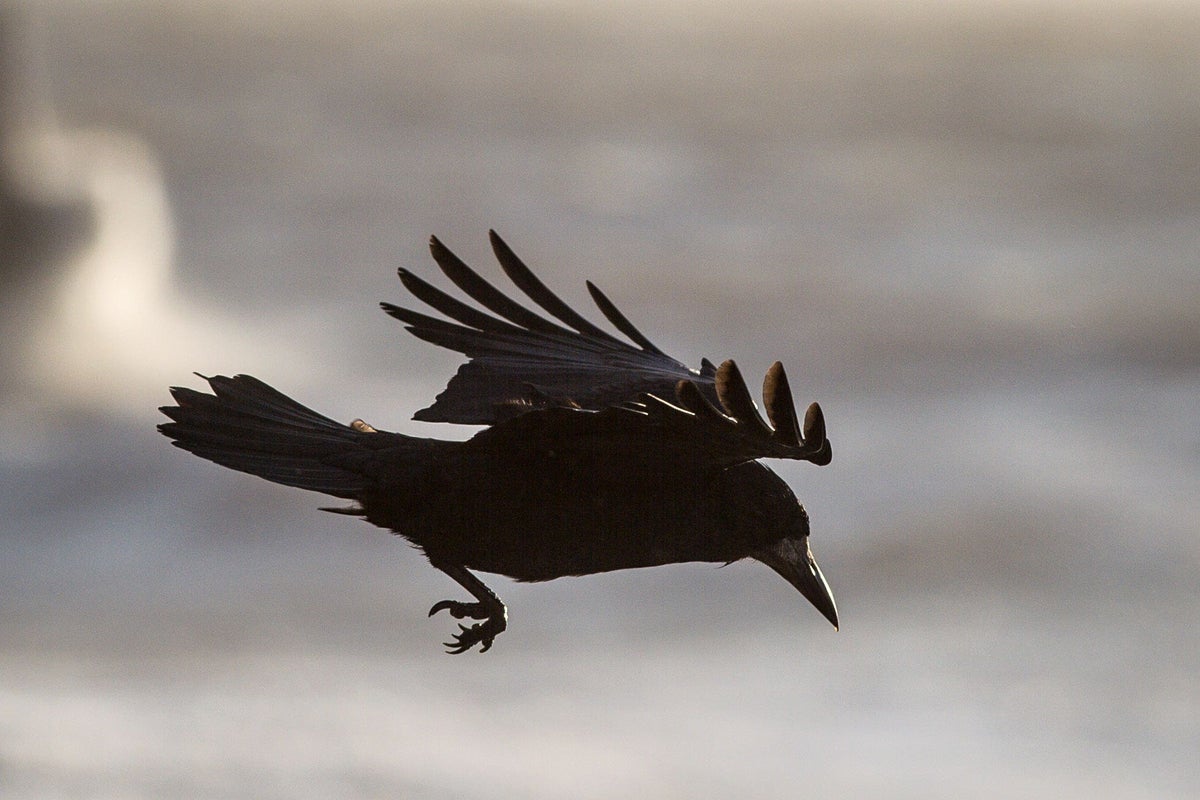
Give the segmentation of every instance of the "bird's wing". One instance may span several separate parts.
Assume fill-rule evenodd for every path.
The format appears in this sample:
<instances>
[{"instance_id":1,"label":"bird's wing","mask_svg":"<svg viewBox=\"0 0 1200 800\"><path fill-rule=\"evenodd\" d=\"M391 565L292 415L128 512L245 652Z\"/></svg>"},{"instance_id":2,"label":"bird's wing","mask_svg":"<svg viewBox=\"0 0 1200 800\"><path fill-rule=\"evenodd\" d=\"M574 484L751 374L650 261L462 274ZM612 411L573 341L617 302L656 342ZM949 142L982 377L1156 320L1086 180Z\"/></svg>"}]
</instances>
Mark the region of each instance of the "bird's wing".
<instances>
[{"instance_id":1,"label":"bird's wing","mask_svg":"<svg viewBox=\"0 0 1200 800\"><path fill-rule=\"evenodd\" d=\"M430 243L431 253L444 274L466 295L488 311L469 305L401 268L399 278L416 299L450 319L442 319L388 303L380 304L386 313L404 322L408 331L434 344L460 352L469 357L432 405L415 413L414 420L490 425L533 409L566 405L596 410L632 399L644 393L671 396L678 381L689 380L715 402L716 369L705 359L699 371L690 369L655 346L590 282L586 285L599 310L632 344L604 331L577 313L544 285L494 231L490 232L491 245L506 275L532 301L563 324L558 324L513 300L476 273L434 237Z\"/></svg>"},{"instance_id":2,"label":"bird's wing","mask_svg":"<svg viewBox=\"0 0 1200 800\"><path fill-rule=\"evenodd\" d=\"M829 464L832 454L822 411L817 403L810 404L802 422L797 417L787 377L779 361L768 369L762 392L769 422L763 420L736 363L727 359L715 372L715 388L719 406L710 401L692 380L679 380L674 388L674 403L651 394L595 412L562 407L534 410L481 431L471 441L474 446L551 453L561 457L576 453L650 470L671 470L685 474L695 470L718 469L761 458L801 459L819 465Z\"/></svg>"}]
</instances>

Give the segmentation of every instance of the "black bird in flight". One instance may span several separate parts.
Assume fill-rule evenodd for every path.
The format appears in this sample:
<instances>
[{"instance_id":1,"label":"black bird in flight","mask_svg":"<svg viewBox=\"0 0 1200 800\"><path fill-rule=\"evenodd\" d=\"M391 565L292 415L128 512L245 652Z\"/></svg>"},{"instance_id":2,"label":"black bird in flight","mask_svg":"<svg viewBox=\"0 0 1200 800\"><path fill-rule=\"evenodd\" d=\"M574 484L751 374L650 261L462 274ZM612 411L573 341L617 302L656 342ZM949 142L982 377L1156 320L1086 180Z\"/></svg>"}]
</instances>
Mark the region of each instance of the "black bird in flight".
<instances>
[{"instance_id":1,"label":"black bird in flight","mask_svg":"<svg viewBox=\"0 0 1200 800\"><path fill-rule=\"evenodd\" d=\"M462 302L402 268L399 277L412 296L448 319L385 303L381 307L416 336L469 357L432 405L415 413L414 420L489 425L464 443L380 431L360 419L345 425L320 415L249 375L207 377L212 394L176 387L170 390L177 405L160 409L171 421L158 427L176 446L224 466L273 481L354 501L352 506L328 510L358 516L404 537L475 598L474 602L443 600L429 610L478 621L454 635L448 651L487 650L507 625L506 606L471 570L531 581L693 561L727 563L750 557L772 567L837 627L834 598L809 549L809 517L786 483L757 459L787 457L824 465L832 458L821 409L813 402L800 423L784 371L777 361L767 373L762 393L770 425L764 422L734 361L692 370L659 350L589 281L587 288L600 311L629 342L612 335L580 316L547 288L493 231L490 236L494 253L511 281L557 323L504 295L433 237L430 251L444 274L481 308Z\"/></svg>"}]
</instances>

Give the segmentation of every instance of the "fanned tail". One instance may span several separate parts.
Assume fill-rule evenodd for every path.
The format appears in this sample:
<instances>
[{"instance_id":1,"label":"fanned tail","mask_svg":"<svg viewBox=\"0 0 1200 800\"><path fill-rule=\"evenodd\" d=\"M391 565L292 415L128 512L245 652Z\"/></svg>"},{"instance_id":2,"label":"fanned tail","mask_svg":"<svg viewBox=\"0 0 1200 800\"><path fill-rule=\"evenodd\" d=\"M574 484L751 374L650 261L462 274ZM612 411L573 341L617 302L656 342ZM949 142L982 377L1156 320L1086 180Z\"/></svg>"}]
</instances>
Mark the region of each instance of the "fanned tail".
<instances>
[{"instance_id":1,"label":"fanned tail","mask_svg":"<svg viewBox=\"0 0 1200 800\"><path fill-rule=\"evenodd\" d=\"M170 391L177 404L159 409L173 421L159 425L159 430L173 441L173 445L228 468L256 475L273 482L349 499L359 496L369 480L354 468L356 451L362 451L366 438L397 436L375 432L368 425L348 426L318 414L250 375L204 377L214 394L174 386Z\"/></svg>"}]
</instances>

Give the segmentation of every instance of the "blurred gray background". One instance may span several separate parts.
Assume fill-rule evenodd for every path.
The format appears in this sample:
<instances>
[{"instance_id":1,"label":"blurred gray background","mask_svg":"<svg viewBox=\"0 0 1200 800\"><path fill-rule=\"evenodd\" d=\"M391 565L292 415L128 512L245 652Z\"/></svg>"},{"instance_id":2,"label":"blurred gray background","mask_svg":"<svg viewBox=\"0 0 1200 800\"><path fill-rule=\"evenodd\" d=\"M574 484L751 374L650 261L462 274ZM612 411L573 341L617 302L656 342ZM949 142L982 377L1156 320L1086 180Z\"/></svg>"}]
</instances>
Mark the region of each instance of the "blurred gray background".
<instances>
[{"instance_id":1,"label":"blurred gray background","mask_svg":"<svg viewBox=\"0 0 1200 800\"><path fill-rule=\"evenodd\" d=\"M1182 2L716 3L99 3L10 1L0 7L0 298L0 793L6 798L791 798L1192 798L1200 780L1200 7ZM317 513L322 498L221 469L173 449L154 430L170 384L201 385L191 373L252 373L331 416L424 435L469 436L408 420L450 377L460 359L412 339L375 304L405 299L395 268L436 275L425 245L432 232L488 276L502 280L485 242L494 226L552 287L595 319L582 282L590 277L662 348L688 362L735 357L749 374L783 359L800 403L822 402L837 456L831 466L777 465L811 511L814 549L837 595L844 626L837 632L762 565L686 565L529 585L490 581L510 607L510 628L487 655L443 655L450 620L424 618L430 603L461 591L400 542L357 521Z\"/></svg>"}]
</instances>

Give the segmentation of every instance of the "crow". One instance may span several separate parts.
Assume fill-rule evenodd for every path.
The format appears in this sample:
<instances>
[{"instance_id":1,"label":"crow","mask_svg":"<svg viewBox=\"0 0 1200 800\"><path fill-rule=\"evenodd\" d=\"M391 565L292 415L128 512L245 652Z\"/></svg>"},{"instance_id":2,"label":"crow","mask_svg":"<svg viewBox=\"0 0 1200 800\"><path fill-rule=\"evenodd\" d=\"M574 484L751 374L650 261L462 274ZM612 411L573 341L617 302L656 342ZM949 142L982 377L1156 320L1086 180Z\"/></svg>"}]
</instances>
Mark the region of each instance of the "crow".
<instances>
[{"instance_id":1,"label":"crow","mask_svg":"<svg viewBox=\"0 0 1200 800\"><path fill-rule=\"evenodd\" d=\"M487 651L507 625L507 607L473 572L497 573L524 582L686 562L728 563L751 557L773 568L837 627L836 602L809 548L809 517L786 483L757 459L788 458L824 465L832 459L821 408L814 402L799 421L783 366L777 361L767 372L762 393L769 422L764 421L734 361L691 369L657 349L590 281L586 285L599 310L628 342L587 321L551 292L492 230L491 247L508 278L556 322L509 298L432 237L430 250L441 270L476 306L456 298L402 268L398 276L411 294L443 318L387 303L381 308L422 340L460 352L468 358L432 405L415 413L414 420L486 425L467 441L449 441L382 431L358 418L347 425L322 416L250 375L204 377L212 393L179 387L169 389L176 404L159 409L172 421L157 426L174 445L215 463L276 482L352 501L352 506L322 509L355 516L400 535L470 594L475 601L440 600L428 614L446 610L457 620L471 619L445 645L449 652Z\"/></svg>"}]
</instances>

